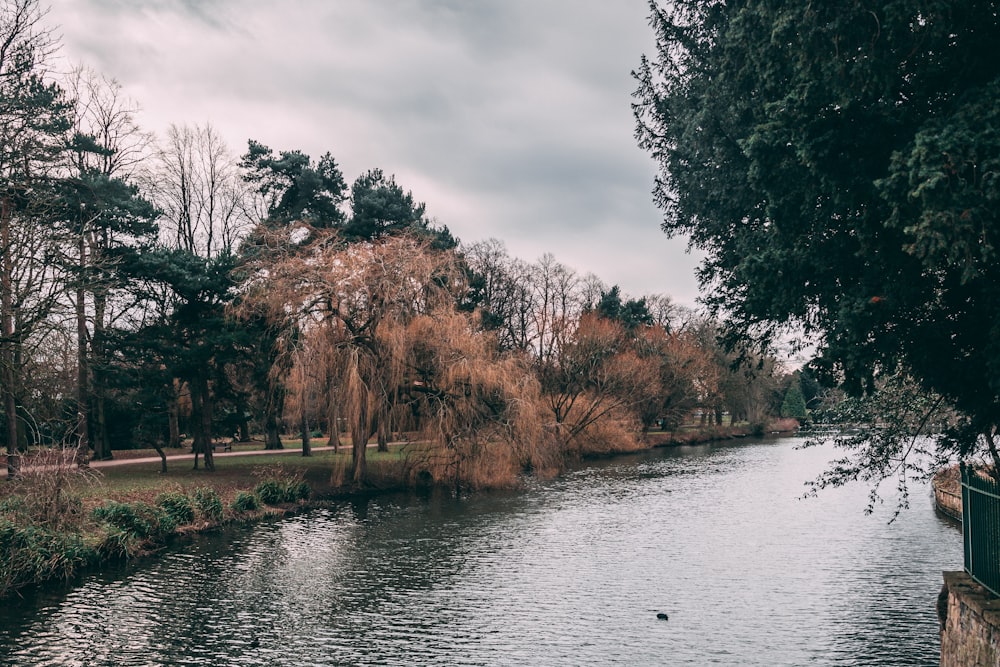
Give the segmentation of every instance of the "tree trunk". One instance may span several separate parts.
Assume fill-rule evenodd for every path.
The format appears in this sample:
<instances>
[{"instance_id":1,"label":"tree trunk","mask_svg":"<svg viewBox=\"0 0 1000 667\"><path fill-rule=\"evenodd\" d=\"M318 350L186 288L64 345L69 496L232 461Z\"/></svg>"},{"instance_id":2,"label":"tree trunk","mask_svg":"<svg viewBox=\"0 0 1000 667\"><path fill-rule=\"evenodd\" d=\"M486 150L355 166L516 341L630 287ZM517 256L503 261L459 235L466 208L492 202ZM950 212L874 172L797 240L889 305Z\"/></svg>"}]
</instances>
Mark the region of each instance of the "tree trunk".
<instances>
[{"instance_id":1,"label":"tree trunk","mask_svg":"<svg viewBox=\"0 0 1000 667\"><path fill-rule=\"evenodd\" d=\"M265 450L279 450L284 448L280 438L280 428L285 392L284 384L279 381L273 379L269 384L268 399L265 408Z\"/></svg>"},{"instance_id":2,"label":"tree trunk","mask_svg":"<svg viewBox=\"0 0 1000 667\"><path fill-rule=\"evenodd\" d=\"M93 410L90 427L90 433L95 451L99 448L102 453L102 460L108 460L114 458L108 434L107 420L106 416L107 392L106 377L104 371L106 364L105 331L104 320L106 309L106 295L99 290L94 292L94 331L91 343L91 355L92 361L89 366L91 377L90 391Z\"/></svg>"},{"instance_id":3,"label":"tree trunk","mask_svg":"<svg viewBox=\"0 0 1000 667\"><path fill-rule=\"evenodd\" d=\"M200 397L201 388L199 382L192 380L189 384L189 391L191 399L191 419L192 453L194 454L193 465L194 470L199 469L199 455L205 451L205 444L201 427L201 411L202 407Z\"/></svg>"},{"instance_id":4,"label":"tree trunk","mask_svg":"<svg viewBox=\"0 0 1000 667\"><path fill-rule=\"evenodd\" d=\"M167 404L169 437L168 442L168 447L173 448L181 448L181 442L179 422L180 414L178 380L172 380L168 389Z\"/></svg>"},{"instance_id":5,"label":"tree trunk","mask_svg":"<svg viewBox=\"0 0 1000 667\"><path fill-rule=\"evenodd\" d=\"M202 433L202 441L204 445L204 462L206 470L211 471L215 471L214 460L212 435L212 406L211 397L207 375L204 370L199 374L198 381L200 385L201 403L201 414L200 429Z\"/></svg>"},{"instance_id":6,"label":"tree trunk","mask_svg":"<svg viewBox=\"0 0 1000 667\"><path fill-rule=\"evenodd\" d=\"M76 428L79 448L86 452L91 446L89 434L90 430L89 418L90 404L88 361L88 335L86 315L86 292L84 288L83 277L86 266L87 249L85 234L81 232L78 243L79 265L79 273L76 294L77 356L77 423ZM103 453L95 447L94 452L94 459L98 460L102 458Z\"/></svg>"},{"instance_id":7,"label":"tree trunk","mask_svg":"<svg viewBox=\"0 0 1000 667\"><path fill-rule=\"evenodd\" d=\"M329 429L328 445L334 448L335 453L339 453L340 437L339 410L336 402L332 396L328 404L328 431Z\"/></svg>"},{"instance_id":8,"label":"tree trunk","mask_svg":"<svg viewBox=\"0 0 1000 667\"><path fill-rule=\"evenodd\" d=\"M301 413L301 430L302 452L302 456L306 457L311 456L310 436L308 418L304 408Z\"/></svg>"},{"instance_id":9,"label":"tree trunk","mask_svg":"<svg viewBox=\"0 0 1000 667\"><path fill-rule=\"evenodd\" d=\"M23 352L23 342L16 336L12 343L14 377L16 383L15 388L23 388L22 372L25 367ZM28 436L28 429L22 427L17 428L17 451L22 454L27 452L29 447ZM19 418L21 424L28 424L27 415L22 414ZM23 331L25 329L16 322L13 329L17 332ZM15 415L17 415L18 406L15 393L15 406L14 404ZM17 315L17 307L13 314Z\"/></svg>"},{"instance_id":10,"label":"tree trunk","mask_svg":"<svg viewBox=\"0 0 1000 667\"><path fill-rule=\"evenodd\" d=\"M161 458L161 474L167 474L167 457L165 452L157 440L153 439L152 445L154 449Z\"/></svg>"},{"instance_id":11,"label":"tree trunk","mask_svg":"<svg viewBox=\"0 0 1000 667\"><path fill-rule=\"evenodd\" d=\"M308 415L309 415L309 391L304 370L300 368L299 379L299 396L301 442L302 448L302 456L305 457L311 456L310 431Z\"/></svg>"},{"instance_id":12,"label":"tree trunk","mask_svg":"<svg viewBox=\"0 0 1000 667\"><path fill-rule=\"evenodd\" d=\"M94 422L92 430L93 438L100 443L104 454L104 460L109 460L114 458L108 433L108 427L106 413L106 398L104 394L104 384L99 380L95 387L97 390L97 394L94 400Z\"/></svg>"},{"instance_id":13,"label":"tree trunk","mask_svg":"<svg viewBox=\"0 0 1000 667\"><path fill-rule=\"evenodd\" d=\"M250 442L250 434L247 405L242 394L237 393L236 406L239 415L238 420L238 436L239 442Z\"/></svg>"},{"instance_id":14,"label":"tree trunk","mask_svg":"<svg viewBox=\"0 0 1000 667\"><path fill-rule=\"evenodd\" d=\"M11 220L11 201L5 196L0 203L0 393L2 397L5 422L5 433L8 473L8 479L16 478L20 467L17 449L18 437L15 389L13 310L11 240L10 228Z\"/></svg>"},{"instance_id":15,"label":"tree trunk","mask_svg":"<svg viewBox=\"0 0 1000 667\"><path fill-rule=\"evenodd\" d=\"M211 402L207 377L204 372L200 372L189 382L192 404L192 425L193 437L194 469L198 469L198 458L199 454L203 455L205 470L214 471L214 459L212 449L212 429Z\"/></svg>"},{"instance_id":16,"label":"tree trunk","mask_svg":"<svg viewBox=\"0 0 1000 667\"><path fill-rule=\"evenodd\" d=\"M359 402L358 413L352 421L351 434L352 441L353 481L356 486L362 485L367 480L366 459L367 441L370 435L370 426L368 414L368 404L367 395Z\"/></svg>"},{"instance_id":17,"label":"tree trunk","mask_svg":"<svg viewBox=\"0 0 1000 667\"><path fill-rule=\"evenodd\" d=\"M387 409L383 408L379 410L377 429L377 451L382 452L388 452L389 414Z\"/></svg>"}]
</instances>

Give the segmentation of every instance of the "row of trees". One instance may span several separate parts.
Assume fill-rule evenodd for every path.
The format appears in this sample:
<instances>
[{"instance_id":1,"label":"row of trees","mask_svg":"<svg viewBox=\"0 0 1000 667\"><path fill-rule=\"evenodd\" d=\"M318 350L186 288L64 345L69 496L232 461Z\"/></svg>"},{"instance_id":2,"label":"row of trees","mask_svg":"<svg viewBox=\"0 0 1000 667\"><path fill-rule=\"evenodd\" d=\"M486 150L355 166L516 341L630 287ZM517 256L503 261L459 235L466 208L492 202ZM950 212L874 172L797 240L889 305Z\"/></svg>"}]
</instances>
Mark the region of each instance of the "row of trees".
<instances>
[{"instance_id":1,"label":"row of trees","mask_svg":"<svg viewBox=\"0 0 1000 667\"><path fill-rule=\"evenodd\" d=\"M263 433L266 448L282 448L281 435L293 422L308 455L312 430L322 428L336 447L343 429L353 441L355 481L364 481L366 443L374 436L383 448L397 431L422 431L428 446L421 467L435 477L484 485L509 478L524 469L553 470L567 453L634 445L636 434L658 423L676 425L698 408L705 420L721 422L723 413L758 424L781 408L780 374L773 358L756 355L754 375L732 368L737 357L717 346L715 325L659 297L629 298L592 275L580 276L548 255L531 265L511 257L497 240L460 247L447 229L427 219L425 206L380 169L366 171L349 185L330 153L316 160L299 151L275 151L252 139L242 157L236 158L211 126L174 126L161 141L137 127L136 108L115 82L82 67L58 79L46 68L54 43L35 0L1 0L0 13L0 386L3 431L10 473L16 474L18 452L34 444L76 443L99 459L112 456L112 446L180 446L183 432L211 470L213 438Z\"/></svg>"},{"instance_id":2,"label":"row of trees","mask_svg":"<svg viewBox=\"0 0 1000 667\"><path fill-rule=\"evenodd\" d=\"M434 249L440 238L409 232L365 243L345 242L340 229L322 230L298 223L271 232L262 245L286 250L248 263L241 297L233 310L239 318L265 320L275 333L277 364L290 390L287 403L302 420L302 434L308 436L308 424L334 425L345 419L354 446L356 479L363 477L365 445L372 436L383 446L395 431L419 431L425 439L445 446L439 475L456 478L456 467L495 466L496 444L510 456L506 476L525 468L554 468L564 455L639 447L638 435L655 426L676 427L700 409L703 422L722 424L724 412L733 420L760 424L779 413L786 388L800 379L777 372L773 358L761 358L751 374L718 345L714 324L660 298L623 299L617 287L606 288L595 276L580 276L548 255L531 265L509 256L500 242L492 240L456 249Z\"/></svg>"}]
</instances>

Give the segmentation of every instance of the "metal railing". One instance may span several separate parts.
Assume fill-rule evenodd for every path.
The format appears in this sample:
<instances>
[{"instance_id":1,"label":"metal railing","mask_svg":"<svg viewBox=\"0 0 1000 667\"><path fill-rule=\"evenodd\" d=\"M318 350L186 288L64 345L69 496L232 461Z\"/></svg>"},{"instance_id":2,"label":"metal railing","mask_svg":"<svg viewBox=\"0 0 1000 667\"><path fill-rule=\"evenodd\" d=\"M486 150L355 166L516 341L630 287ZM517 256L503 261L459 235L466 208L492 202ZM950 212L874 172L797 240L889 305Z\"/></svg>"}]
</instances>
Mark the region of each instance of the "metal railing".
<instances>
[{"instance_id":1,"label":"metal railing","mask_svg":"<svg viewBox=\"0 0 1000 667\"><path fill-rule=\"evenodd\" d=\"M1000 485L991 477L977 472L972 468L962 464L961 468L963 512L964 567L967 573L975 580L995 595L1000 596Z\"/></svg>"}]
</instances>

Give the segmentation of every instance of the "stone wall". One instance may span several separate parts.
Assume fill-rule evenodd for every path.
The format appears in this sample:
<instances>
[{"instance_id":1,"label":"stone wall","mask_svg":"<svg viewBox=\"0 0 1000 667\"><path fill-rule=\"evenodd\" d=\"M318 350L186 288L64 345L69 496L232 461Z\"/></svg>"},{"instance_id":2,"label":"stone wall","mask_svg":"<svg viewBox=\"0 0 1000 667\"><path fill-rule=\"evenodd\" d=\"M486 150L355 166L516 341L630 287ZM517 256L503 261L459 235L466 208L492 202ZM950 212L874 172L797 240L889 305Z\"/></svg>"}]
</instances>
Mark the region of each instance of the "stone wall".
<instances>
[{"instance_id":1,"label":"stone wall","mask_svg":"<svg viewBox=\"0 0 1000 667\"><path fill-rule=\"evenodd\" d=\"M938 600L938 613L941 624L941 667L1000 667L1000 601L971 579L966 572L944 572L944 585Z\"/></svg>"},{"instance_id":2,"label":"stone wall","mask_svg":"<svg viewBox=\"0 0 1000 667\"><path fill-rule=\"evenodd\" d=\"M959 522L962 522L962 505L961 484L959 467L956 465L938 470L932 478L932 486L936 508L945 515Z\"/></svg>"}]
</instances>

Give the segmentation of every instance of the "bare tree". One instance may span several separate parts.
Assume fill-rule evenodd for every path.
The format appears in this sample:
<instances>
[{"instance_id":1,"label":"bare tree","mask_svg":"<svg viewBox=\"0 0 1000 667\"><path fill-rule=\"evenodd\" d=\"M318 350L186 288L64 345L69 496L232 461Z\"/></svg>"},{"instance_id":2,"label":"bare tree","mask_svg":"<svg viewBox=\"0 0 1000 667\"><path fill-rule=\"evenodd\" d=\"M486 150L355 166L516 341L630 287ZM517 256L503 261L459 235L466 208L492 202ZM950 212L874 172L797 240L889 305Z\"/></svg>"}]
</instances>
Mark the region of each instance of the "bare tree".
<instances>
[{"instance_id":1,"label":"bare tree","mask_svg":"<svg viewBox=\"0 0 1000 667\"><path fill-rule=\"evenodd\" d=\"M692 331L668 331L664 326L655 325L641 329L634 343L640 355L652 360L657 370L659 390L640 405L640 415L644 429L648 429L659 419L665 428L676 428L697 408L706 404L709 399L717 395L720 372L724 371L718 366L712 350L705 349Z\"/></svg>"},{"instance_id":2,"label":"bare tree","mask_svg":"<svg viewBox=\"0 0 1000 667\"><path fill-rule=\"evenodd\" d=\"M660 294L653 294L644 298L653 321L653 323L669 331L681 325L682 313L681 307L679 306L668 296Z\"/></svg>"},{"instance_id":3,"label":"bare tree","mask_svg":"<svg viewBox=\"0 0 1000 667\"><path fill-rule=\"evenodd\" d=\"M531 314L535 311L534 298L528 265L510 256L501 240L490 239L464 247L461 252L472 274L475 295L483 326L494 332L498 350L527 352L530 335Z\"/></svg>"},{"instance_id":4,"label":"bare tree","mask_svg":"<svg viewBox=\"0 0 1000 667\"><path fill-rule=\"evenodd\" d=\"M592 310L596 308L600 301L604 293L608 291L608 285L596 275L592 273L588 273L580 280L579 294L580 302L583 308L587 310Z\"/></svg>"},{"instance_id":5,"label":"bare tree","mask_svg":"<svg viewBox=\"0 0 1000 667\"><path fill-rule=\"evenodd\" d=\"M158 165L152 175L151 189L157 203L164 213L163 240L169 245L204 257L233 252L240 241L257 222L254 196L241 177L237 160L214 128L208 124L204 126L172 125L163 144L158 151Z\"/></svg>"},{"instance_id":6,"label":"bare tree","mask_svg":"<svg viewBox=\"0 0 1000 667\"><path fill-rule=\"evenodd\" d=\"M135 119L140 107L135 101L127 97L118 81L81 64L73 67L64 78L63 86L73 103L73 128L76 133L90 137L101 150L78 152L76 156L78 168L87 168L128 181L134 180L144 168L150 156L154 141L153 135L142 130Z\"/></svg>"},{"instance_id":7,"label":"bare tree","mask_svg":"<svg viewBox=\"0 0 1000 667\"><path fill-rule=\"evenodd\" d=\"M634 415L640 405L658 394L659 386L655 360L639 355L631 344L621 323L589 313L582 316L570 336L556 348L557 352L539 371L542 381L543 394L554 419L560 440L567 450L579 449L579 437L603 420L628 413Z\"/></svg>"},{"instance_id":8,"label":"bare tree","mask_svg":"<svg viewBox=\"0 0 1000 667\"><path fill-rule=\"evenodd\" d=\"M572 333L581 311L581 305L577 288L580 280L573 270L557 262L551 254L546 254L533 266L532 276L535 298L535 310L533 314L534 336L534 353L539 365L549 364Z\"/></svg>"},{"instance_id":9,"label":"bare tree","mask_svg":"<svg viewBox=\"0 0 1000 667\"><path fill-rule=\"evenodd\" d=\"M249 189L241 176L237 160L214 128L207 124L203 126L193 125L172 125L155 153L152 167L144 173L145 187L162 213L160 225L160 241L165 245L208 259L235 253L241 241L258 221L261 214L259 197ZM168 411L171 422L171 442L175 440L176 423L180 414L178 402L179 393L176 386L167 393ZM266 398L270 406L284 402L283 387L271 387ZM161 303L165 311L159 314L164 320L177 305L174 299L166 299ZM197 388L184 385L192 395L204 398L212 389L208 386ZM277 423L269 423L269 449L277 438ZM269 419L279 414L280 410L267 409Z\"/></svg>"},{"instance_id":10,"label":"bare tree","mask_svg":"<svg viewBox=\"0 0 1000 667\"><path fill-rule=\"evenodd\" d=\"M32 242L19 244L18 237L30 237L30 227L37 227L42 212L40 195L48 175L55 167L65 142L68 125L62 91L46 79L46 61L56 46L50 32L42 26L43 13L36 0L1 0L0 5L0 394L2 398L9 475L17 475L18 421L18 395L22 386L23 345L29 336L32 324L42 319L50 302L43 296L41 300L31 296L36 307L28 314L24 295L18 291L18 276L35 272L34 265L47 259L47 252Z\"/></svg>"}]
</instances>

